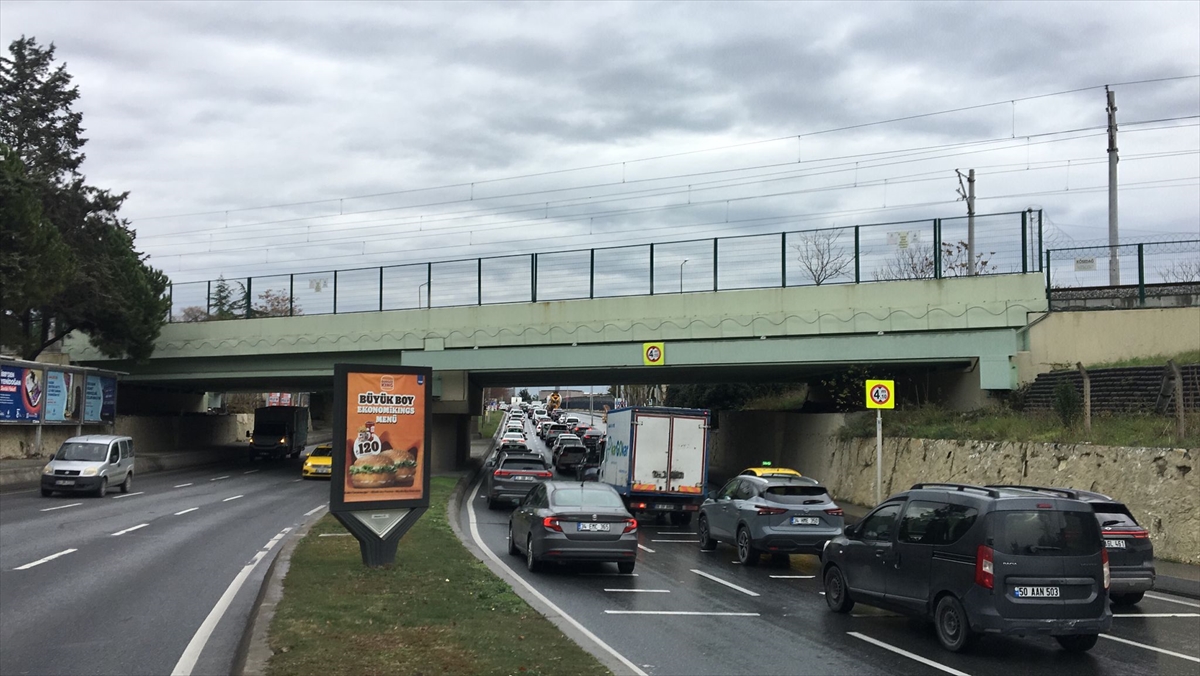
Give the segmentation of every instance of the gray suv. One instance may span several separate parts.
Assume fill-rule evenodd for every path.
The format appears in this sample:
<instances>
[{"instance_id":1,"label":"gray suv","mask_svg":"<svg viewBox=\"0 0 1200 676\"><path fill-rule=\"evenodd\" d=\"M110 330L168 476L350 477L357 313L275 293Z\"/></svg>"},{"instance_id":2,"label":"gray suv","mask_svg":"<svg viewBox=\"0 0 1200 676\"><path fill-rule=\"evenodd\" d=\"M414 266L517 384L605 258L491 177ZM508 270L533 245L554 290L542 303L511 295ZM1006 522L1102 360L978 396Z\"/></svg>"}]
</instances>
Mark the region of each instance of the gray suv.
<instances>
[{"instance_id":1,"label":"gray suv","mask_svg":"<svg viewBox=\"0 0 1200 676\"><path fill-rule=\"evenodd\" d=\"M835 504L824 487L808 477L774 477L736 476L719 491L714 493L700 506L698 529L701 550L712 551L721 540L735 545L739 562L747 566L757 565L762 553L785 555L792 553L821 554L827 541L842 534L844 523L843 510Z\"/></svg>"},{"instance_id":2,"label":"gray suv","mask_svg":"<svg viewBox=\"0 0 1200 676\"><path fill-rule=\"evenodd\" d=\"M926 483L890 497L826 547L822 572L827 603L834 612L847 613L857 601L933 620L937 636L944 649L961 652L980 634L1015 635L1052 635L1067 652L1088 651L1111 626L1112 614L1108 604L1109 564L1100 529L1090 504L1026 489Z\"/></svg>"}]
</instances>

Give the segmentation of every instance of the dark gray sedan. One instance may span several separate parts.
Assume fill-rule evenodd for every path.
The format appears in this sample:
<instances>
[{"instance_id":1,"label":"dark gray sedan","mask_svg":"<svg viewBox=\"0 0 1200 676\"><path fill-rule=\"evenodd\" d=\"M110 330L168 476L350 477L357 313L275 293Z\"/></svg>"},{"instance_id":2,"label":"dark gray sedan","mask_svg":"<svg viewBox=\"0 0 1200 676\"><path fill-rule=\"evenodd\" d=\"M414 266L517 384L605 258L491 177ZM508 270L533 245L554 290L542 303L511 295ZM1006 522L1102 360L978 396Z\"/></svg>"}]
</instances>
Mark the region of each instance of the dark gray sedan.
<instances>
[{"instance_id":1,"label":"dark gray sedan","mask_svg":"<svg viewBox=\"0 0 1200 676\"><path fill-rule=\"evenodd\" d=\"M749 566L756 565L762 553L784 554L795 553L820 554L826 542L842 534L844 526L843 510L835 504L823 486L806 477L774 477L736 476L700 506L698 532L703 550L713 550L720 541L736 545L739 563Z\"/></svg>"},{"instance_id":2,"label":"dark gray sedan","mask_svg":"<svg viewBox=\"0 0 1200 676\"><path fill-rule=\"evenodd\" d=\"M600 483L546 481L535 486L511 515L509 523L509 554L525 556L527 568L536 573L546 561L585 561L616 562L620 573L629 575L634 569L638 546L637 522L625 508L622 499L610 485Z\"/></svg>"}]
</instances>

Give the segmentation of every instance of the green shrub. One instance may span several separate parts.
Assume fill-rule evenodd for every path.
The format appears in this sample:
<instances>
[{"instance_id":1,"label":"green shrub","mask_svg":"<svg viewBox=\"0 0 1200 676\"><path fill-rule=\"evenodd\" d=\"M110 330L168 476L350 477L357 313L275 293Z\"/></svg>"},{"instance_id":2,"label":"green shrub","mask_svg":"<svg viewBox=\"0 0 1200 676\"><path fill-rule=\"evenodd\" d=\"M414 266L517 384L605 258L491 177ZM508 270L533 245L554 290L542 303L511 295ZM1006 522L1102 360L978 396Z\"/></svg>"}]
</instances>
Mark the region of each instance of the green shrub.
<instances>
[{"instance_id":1,"label":"green shrub","mask_svg":"<svg viewBox=\"0 0 1200 676\"><path fill-rule=\"evenodd\" d=\"M1053 390L1053 407L1064 426L1071 427L1079 419L1082 413L1082 398L1072 382L1062 378Z\"/></svg>"}]
</instances>

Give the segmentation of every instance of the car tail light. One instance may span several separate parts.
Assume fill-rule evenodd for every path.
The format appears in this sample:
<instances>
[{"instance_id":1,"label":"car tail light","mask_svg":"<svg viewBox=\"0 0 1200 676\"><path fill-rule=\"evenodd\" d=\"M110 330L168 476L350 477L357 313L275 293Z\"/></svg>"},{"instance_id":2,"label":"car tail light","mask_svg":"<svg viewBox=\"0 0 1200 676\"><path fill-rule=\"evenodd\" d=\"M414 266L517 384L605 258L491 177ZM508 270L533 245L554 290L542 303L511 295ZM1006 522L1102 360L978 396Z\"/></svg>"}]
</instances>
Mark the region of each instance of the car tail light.
<instances>
[{"instance_id":1,"label":"car tail light","mask_svg":"<svg viewBox=\"0 0 1200 676\"><path fill-rule=\"evenodd\" d=\"M1035 506L1039 509L1052 509L1053 505L1049 503L1039 503Z\"/></svg>"},{"instance_id":2,"label":"car tail light","mask_svg":"<svg viewBox=\"0 0 1200 676\"><path fill-rule=\"evenodd\" d=\"M548 530L559 532L563 532L558 518L554 517L545 517L543 520L543 527Z\"/></svg>"},{"instance_id":3,"label":"car tail light","mask_svg":"<svg viewBox=\"0 0 1200 676\"><path fill-rule=\"evenodd\" d=\"M493 476L498 477L508 477L513 475L512 471L499 469L494 471Z\"/></svg>"},{"instance_id":4,"label":"car tail light","mask_svg":"<svg viewBox=\"0 0 1200 676\"><path fill-rule=\"evenodd\" d=\"M534 473L534 476L541 478L548 478L553 476L552 472L546 471L539 471Z\"/></svg>"},{"instance_id":5,"label":"car tail light","mask_svg":"<svg viewBox=\"0 0 1200 676\"><path fill-rule=\"evenodd\" d=\"M640 503L633 503L632 502L631 507L635 509L646 509L647 505L647 504L643 502L638 502Z\"/></svg>"},{"instance_id":6,"label":"car tail light","mask_svg":"<svg viewBox=\"0 0 1200 676\"><path fill-rule=\"evenodd\" d=\"M980 545L977 549L975 576L975 583L989 590L994 589L994 572L993 557L994 553L992 548L985 545Z\"/></svg>"},{"instance_id":7,"label":"car tail light","mask_svg":"<svg viewBox=\"0 0 1200 676\"><path fill-rule=\"evenodd\" d=\"M838 507L833 508L824 510L826 514L833 516L844 516L844 510Z\"/></svg>"},{"instance_id":8,"label":"car tail light","mask_svg":"<svg viewBox=\"0 0 1200 676\"><path fill-rule=\"evenodd\" d=\"M755 508L759 515L778 515L787 512L786 509L761 506L756 506Z\"/></svg>"},{"instance_id":9,"label":"car tail light","mask_svg":"<svg viewBox=\"0 0 1200 676\"><path fill-rule=\"evenodd\" d=\"M1144 539L1148 538L1148 532L1144 530L1121 530L1119 531L1115 530L1113 531L1105 531L1102 535L1106 537L1111 536L1126 536L1138 539Z\"/></svg>"},{"instance_id":10,"label":"car tail light","mask_svg":"<svg viewBox=\"0 0 1200 676\"><path fill-rule=\"evenodd\" d=\"M623 534L631 533L632 532L636 532L638 525L636 519L631 518L625 520Z\"/></svg>"},{"instance_id":11,"label":"car tail light","mask_svg":"<svg viewBox=\"0 0 1200 676\"><path fill-rule=\"evenodd\" d=\"M1104 588L1108 591L1110 584L1110 572L1109 557L1106 548L1101 548L1101 556L1103 572L1103 580Z\"/></svg>"}]
</instances>

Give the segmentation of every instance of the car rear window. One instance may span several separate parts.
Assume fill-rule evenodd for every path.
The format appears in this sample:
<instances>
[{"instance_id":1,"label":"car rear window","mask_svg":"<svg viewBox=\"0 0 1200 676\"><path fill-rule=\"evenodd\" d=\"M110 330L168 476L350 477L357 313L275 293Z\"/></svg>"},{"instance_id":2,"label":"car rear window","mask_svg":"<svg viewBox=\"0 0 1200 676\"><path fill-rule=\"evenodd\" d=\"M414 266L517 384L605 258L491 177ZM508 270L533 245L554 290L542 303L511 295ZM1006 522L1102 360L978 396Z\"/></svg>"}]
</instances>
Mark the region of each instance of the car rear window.
<instances>
[{"instance_id":1,"label":"car rear window","mask_svg":"<svg viewBox=\"0 0 1200 676\"><path fill-rule=\"evenodd\" d=\"M527 471L540 471L545 469L543 463L530 459L506 459L501 463L501 468L506 470Z\"/></svg>"},{"instance_id":2,"label":"car rear window","mask_svg":"<svg viewBox=\"0 0 1200 676\"><path fill-rule=\"evenodd\" d=\"M314 457L327 457L331 456L331 448L327 447L316 447L309 456Z\"/></svg>"},{"instance_id":3,"label":"car rear window","mask_svg":"<svg viewBox=\"0 0 1200 676\"><path fill-rule=\"evenodd\" d=\"M776 502L787 504L800 504L820 502L825 500L816 500L816 498L827 498L827 490L821 485L784 485L782 486L768 486L763 492L763 497Z\"/></svg>"},{"instance_id":4,"label":"car rear window","mask_svg":"<svg viewBox=\"0 0 1200 676\"><path fill-rule=\"evenodd\" d=\"M559 489L552 493L552 504L558 507L624 507L623 503L618 495L610 491L575 489Z\"/></svg>"},{"instance_id":5,"label":"car rear window","mask_svg":"<svg viewBox=\"0 0 1200 676\"><path fill-rule=\"evenodd\" d=\"M1117 503L1091 503L1096 514L1097 521L1101 527L1133 527L1140 528L1140 526L1124 504Z\"/></svg>"},{"instance_id":6,"label":"car rear window","mask_svg":"<svg viewBox=\"0 0 1200 676\"><path fill-rule=\"evenodd\" d=\"M551 425L549 429L556 431L566 430L567 426L564 424L557 423Z\"/></svg>"},{"instance_id":7,"label":"car rear window","mask_svg":"<svg viewBox=\"0 0 1200 676\"><path fill-rule=\"evenodd\" d=\"M1101 548L1100 532L1095 518L1085 512L1040 510L996 512L997 518L994 541L996 550L1010 555L1029 556L1077 556L1098 553Z\"/></svg>"}]
</instances>

